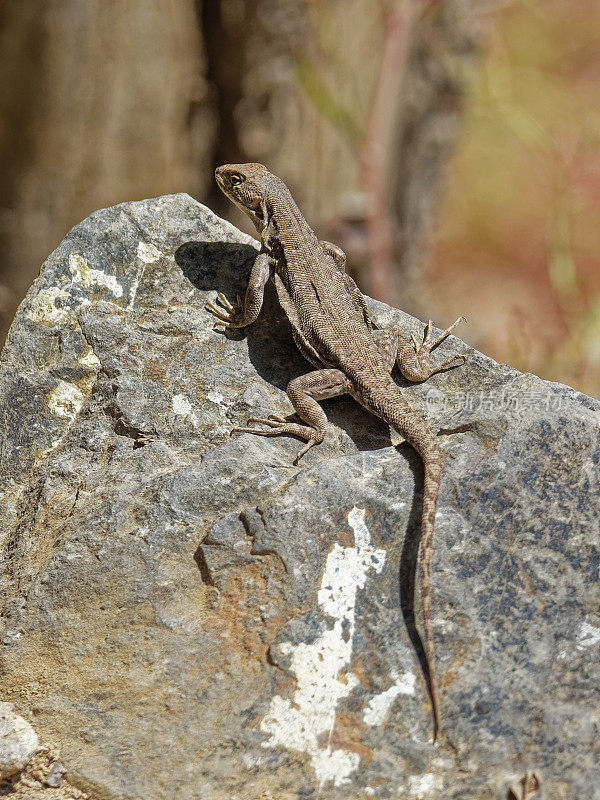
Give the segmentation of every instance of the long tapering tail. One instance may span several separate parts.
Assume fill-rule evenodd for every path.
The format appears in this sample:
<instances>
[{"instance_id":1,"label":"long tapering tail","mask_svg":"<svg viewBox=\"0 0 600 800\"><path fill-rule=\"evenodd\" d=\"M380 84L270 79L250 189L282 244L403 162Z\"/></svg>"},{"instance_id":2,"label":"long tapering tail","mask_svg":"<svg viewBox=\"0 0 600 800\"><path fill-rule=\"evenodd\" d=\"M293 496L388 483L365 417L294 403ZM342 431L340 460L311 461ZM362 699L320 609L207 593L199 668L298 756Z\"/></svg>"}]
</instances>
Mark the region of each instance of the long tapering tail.
<instances>
[{"instance_id":1,"label":"long tapering tail","mask_svg":"<svg viewBox=\"0 0 600 800\"><path fill-rule=\"evenodd\" d=\"M434 522L443 467L443 453L437 444L434 450L430 447L421 454L424 464L424 481L422 523L420 570L420 585L425 645L429 671L429 690L432 706L434 724L433 741L435 742L440 730L440 714L437 693L436 671L433 638L431 628L430 566L433 549Z\"/></svg>"},{"instance_id":2,"label":"long tapering tail","mask_svg":"<svg viewBox=\"0 0 600 800\"><path fill-rule=\"evenodd\" d=\"M416 416L404 421L404 426L394 425L419 454L422 459L424 470L423 505L422 512L420 554L420 587L425 647L428 670L427 682L432 708L434 726L433 733L434 743L440 731L440 712L438 700L434 644L431 627L430 564L433 551L433 544L435 517L445 457L444 453L434 436Z\"/></svg>"},{"instance_id":3,"label":"long tapering tail","mask_svg":"<svg viewBox=\"0 0 600 800\"><path fill-rule=\"evenodd\" d=\"M423 623L425 638L425 651L428 669L428 688L431 700L434 724L433 741L437 739L440 729L440 714L437 691L434 646L431 629L430 566L432 552L435 516L444 462L444 453L434 435L417 415L390 378L384 389L378 386L376 390L363 384L362 394L358 398L369 410L377 414L396 429L413 447L421 457L424 468L424 483L421 534L420 583Z\"/></svg>"}]
</instances>

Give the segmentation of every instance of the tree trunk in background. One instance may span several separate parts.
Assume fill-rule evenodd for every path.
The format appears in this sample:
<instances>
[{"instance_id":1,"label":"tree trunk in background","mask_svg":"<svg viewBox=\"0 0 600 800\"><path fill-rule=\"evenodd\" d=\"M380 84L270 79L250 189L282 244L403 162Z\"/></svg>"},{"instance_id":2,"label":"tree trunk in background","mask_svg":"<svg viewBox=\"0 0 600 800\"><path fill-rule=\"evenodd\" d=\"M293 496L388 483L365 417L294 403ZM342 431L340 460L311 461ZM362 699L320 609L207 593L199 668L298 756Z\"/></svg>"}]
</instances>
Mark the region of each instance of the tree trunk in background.
<instances>
[{"instance_id":1,"label":"tree trunk in background","mask_svg":"<svg viewBox=\"0 0 600 800\"><path fill-rule=\"evenodd\" d=\"M43 261L71 226L98 208L119 202L186 190L249 231L248 220L215 191L213 167L227 161L260 160L287 182L310 223L322 237L338 242L348 252L348 269L365 291L374 291L368 265L376 252L393 295L381 298L418 312L416 285L425 261L444 162L455 138L460 112L461 74L481 38L474 11L478 0L401 0L376 3L368 0L177 0L60 0L0 0L0 81L0 163L5 179L0 192L0 313L3 330L7 328L15 308ZM390 36L382 10L405 13L411 20L401 59L381 60ZM374 107L387 108L391 110L372 119ZM384 156L372 149L386 143Z\"/></svg>"},{"instance_id":2,"label":"tree trunk in background","mask_svg":"<svg viewBox=\"0 0 600 800\"><path fill-rule=\"evenodd\" d=\"M254 24L256 15L256 3L251 0L246 0L241 4L225 4L218 0L196 0L197 15L206 54L206 78L212 90L210 99L215 115L216 132L212 154L211 170L225 163L242 163L253 159L251 154L246 153L241 141L240 129L244 126L239 114L244 91L246 68L246 43L248 32ZM225 216L230 212L230 203L218 188L215 182L211 180L206 191L205 201L218 215Z\"/></svg>"},{"instance_id":3,"label":"tree trunk in background","mask_svg":"<svg viewBox=\"0 0 600 800\"><path fill-rule=\"evenodd\" d=\"M0 283L11 287L0 295L2 324L5 331L20 300L44 260L71 227L95 209L122 201L186 190L196 194L204 188L197 163L205 161L211 138L203 129L211 120L190 125L190 101L201 96L198 35L193 0L183 2L132 0L60 0L8 0L0 6L1 33L0 163L5 179L0 190L2 249ZM193 146L191 133L195 129L196 142L203 137L204 147Z\"/></svg>"},{"instance_id":4,"label":"tree trunk in background","mask_svg":"<svg viewBox=\"0 0 600 800\"><path fill-rule=\"evenodd\" d=\"M404 310L419 316L423 315L428 300L422 293L422 274L427 264L437 216L439 195L443 188L444 168L453 149L460 127L467 76L478 63L482 46L489 29L489 20L493 5L488 3L487 11L480 8L480 0L451 0L432 3L414 27L410 52L400 93L399 122L391 154L390 191L392 214L397 240L397 280L402 283L398 293Z\"/></svg>"}]
</instances>

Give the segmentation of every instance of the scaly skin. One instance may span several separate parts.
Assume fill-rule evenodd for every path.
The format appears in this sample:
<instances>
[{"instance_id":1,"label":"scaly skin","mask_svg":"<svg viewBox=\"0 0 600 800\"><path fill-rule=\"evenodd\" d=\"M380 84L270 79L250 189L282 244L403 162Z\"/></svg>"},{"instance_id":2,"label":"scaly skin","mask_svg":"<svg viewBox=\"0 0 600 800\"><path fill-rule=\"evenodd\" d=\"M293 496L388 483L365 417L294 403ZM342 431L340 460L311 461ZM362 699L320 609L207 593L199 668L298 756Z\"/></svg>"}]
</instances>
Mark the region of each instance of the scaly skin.
<instances>
[{"instance_id":1,"label":"scaly skin","mask_svg":"<svg viewBox=\"0 0 600 800\"><path fill-rule=\"evenodd\" d=\"M363 297L353 280L344 272L345 256L337 246L319 240L302 215L285 184L261 164L223 165L216 170L216 180L222 191L251 218L260 236L262 247L253 267L244 303L233 305L222 295L207 307L225 327L240 328L252 323L260 313L266 281L274 280L280 302L291 324L295 341L301 352L319 370L292 380L286 390L301 423L273 415L266 419L252 418L249 422L266 426L232 429L262 435L290 434L306 439L294 463L312 446L324 440L327 418L318 402L346 392L398 431L421 456L424 466L424 484L420 570L420 581L425 645L429 671L429 686L434 722L434 742L440 730L440 716L436 685L430 602L430 566L435 516L444 459L444 454L434 435L412 409L391 376L394 363L410 381L423 381L434 373L464 363L464 356L457 356L437 366L430 362L430 351L447 337L462 318L433 340L429 322L423 344L407 338L397 329L385 330L376 340Z\"/></svg>"}]
</instances>

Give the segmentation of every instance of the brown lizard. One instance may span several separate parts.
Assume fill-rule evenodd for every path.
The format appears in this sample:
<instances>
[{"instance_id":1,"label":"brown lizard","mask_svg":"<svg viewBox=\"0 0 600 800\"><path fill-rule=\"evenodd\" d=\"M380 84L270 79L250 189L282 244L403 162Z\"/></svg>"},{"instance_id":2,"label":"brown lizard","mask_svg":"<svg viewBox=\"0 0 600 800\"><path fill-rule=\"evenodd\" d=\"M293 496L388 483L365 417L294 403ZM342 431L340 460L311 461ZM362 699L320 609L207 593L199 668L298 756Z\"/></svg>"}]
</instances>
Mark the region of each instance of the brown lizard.
<instances>
[{"instance_id":1,"label":"brown lizard","mask_svg":"<svg viewBox=\"0 0 600 800\"><path fill-rule=\"evenodd\" d=\"M319 402L346 393L398 431L418 452L424 463L424 481L420 571L420 583L425 643L429 672L429 688L434 720L434 742L441 727L435 675L434 651L430 620L430 565L435 514L445 455L433 434L414 411L390 375L395 363L406 378L412 381L423 381L434 373L465 363L465 356L456 356L434 367L430 359L430 352L445 339L463 318L457 320L437 337L433 336L431 322L427 325L423 343L419 345L414 337L408 338L397 328L381 331L377 337L362 295L352 278L345 273L345 253L335 245L319 240L304 218L284 183L259 163L223 165L216 170L216 181L225 195L250 217L260 235L261 247L253 266L243 306L239 299L233 305L220 293L216 304L209 303L206 308L225 326L240 328L255 322L262 307L265 284L273 278L279 300L291 324L294 338L300 352L319 369L292 380L286 389L299 421L274 415L265 418L251 418L247 424L263 424L266 428L244 427L231 430L264 435L289 434L307 440L296 456L295 463L314 445L322 442L325 436L327 418Z\"/></svg>"}]
</instances>

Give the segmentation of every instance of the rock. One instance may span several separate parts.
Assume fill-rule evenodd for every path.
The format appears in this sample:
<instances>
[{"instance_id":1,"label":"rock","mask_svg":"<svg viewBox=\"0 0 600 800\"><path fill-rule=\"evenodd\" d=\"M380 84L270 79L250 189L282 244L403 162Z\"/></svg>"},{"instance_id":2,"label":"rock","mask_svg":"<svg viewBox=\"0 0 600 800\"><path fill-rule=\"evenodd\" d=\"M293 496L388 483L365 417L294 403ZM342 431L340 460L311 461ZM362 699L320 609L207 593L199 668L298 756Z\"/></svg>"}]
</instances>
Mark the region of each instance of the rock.
<instances>
[{"instance_id":1,"label":"rock","mask_svg":"<svg viewBox=\"0 0 600 800\"><path fill-rule=\"evenodd\" d=\"M0 705L0 778L6 778L21 770L26 766L38 747L38 738L35 731L27 721L15 713L12 704L3 702Z\"/></svg>"},{"instance_id":2,"label":"rock","mask_svg":"<svg viewBox=\"0 0 600 800\"><path fill-rule=\"evenodd\" d=\"M53 762L47 774L44 779L44 784L49 787L54 788L60 787L63 783L66 770L63 764L57 761Z\"/></svg>"},{"instance_id":3,"label":"rock","mask_svg":"<svg viewBox=\"0 0 600 800\"><path fill-rule=\"evenodd\" d=\"M3 431L0 513L4 555L0 685L6 698L31 703L39 736L57 743L71 783L104 798L204 800L418 798L498 798L527 773L540 777L542 798L592 800L597 794L600 615L598 519L599 403L572 390L498 364L451 338L439 348L439 358L465 352L469 364L405 390L411 403L442 436L450 458L440 497L432 571L432 607L444 735L435 747L431 742L431 710L419 661L420 603L413 618L422 480L420 461L405 443L394 447L388 428L346 397L326 402L331 434L292 468L297 440L228 434L250 416L291 410L283 389L291 378L311 369L298 353L272 291L259 320L244 332L219 333L203 306L218 291L243 295L255 243L183 194L101 210L74 228L48 260L17 314L0 362ZM421 336L422 323L372 301L371 312L381 327L396 323Z\"/></svg>"}]
</instances>

